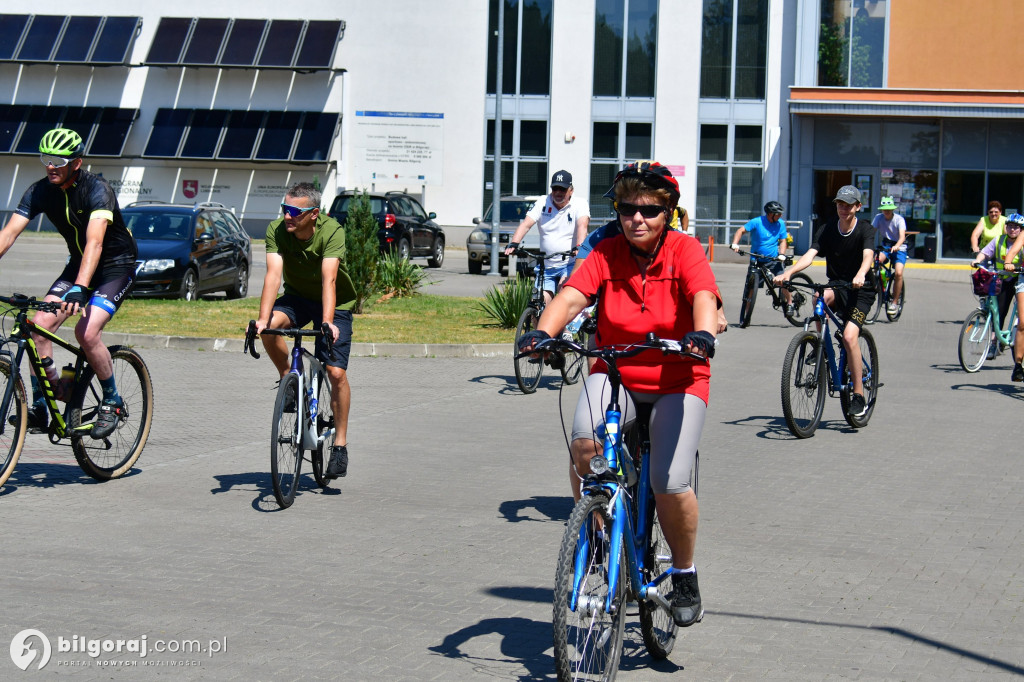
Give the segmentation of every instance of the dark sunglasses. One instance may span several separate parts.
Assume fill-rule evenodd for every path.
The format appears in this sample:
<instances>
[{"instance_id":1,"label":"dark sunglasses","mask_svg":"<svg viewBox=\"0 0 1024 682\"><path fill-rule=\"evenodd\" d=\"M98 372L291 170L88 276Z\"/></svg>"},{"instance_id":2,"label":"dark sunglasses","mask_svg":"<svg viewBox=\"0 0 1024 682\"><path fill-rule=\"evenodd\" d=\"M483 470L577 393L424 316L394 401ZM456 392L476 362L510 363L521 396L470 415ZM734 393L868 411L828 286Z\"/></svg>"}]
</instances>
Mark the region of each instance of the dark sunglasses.
<instances>
[{"instance_id":1,"label":"dark sunglasses","mask_svg":"<svg viewBox=\"0 0 1024 682\"><path fill-rule=\"evenodd\" d=\"M298 207L282 203L281 206L283 214L284 214L292 218L296 218L307 212L312 210L318 207L310 207L306 208Z\"/></svg>"},{"instance_id":2,"label":"dark sunglasses","mask_svg":"<svg viewBox=\"0 0 1024 682\"><path fill-rule=\"evenodd\" d=\"M667 213L668 209L666 207L658 205L640 205L623 202L615 202L614 206L617 213L624 216L633 217L638 211L643 218L650 219L654 218L663 213Z\"/></svg>"}]
</instances>

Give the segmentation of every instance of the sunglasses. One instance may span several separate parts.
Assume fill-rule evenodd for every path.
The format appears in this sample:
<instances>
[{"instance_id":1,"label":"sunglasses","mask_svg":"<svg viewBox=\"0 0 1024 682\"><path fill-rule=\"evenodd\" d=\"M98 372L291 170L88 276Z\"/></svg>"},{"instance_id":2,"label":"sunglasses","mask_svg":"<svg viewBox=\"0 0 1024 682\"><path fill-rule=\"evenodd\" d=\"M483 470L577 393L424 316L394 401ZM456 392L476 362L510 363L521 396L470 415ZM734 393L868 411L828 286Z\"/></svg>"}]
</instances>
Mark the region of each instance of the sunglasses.
<instances>
[{"instance_id":1,"label":"sunglasses","mask_svg":"<svg viewBox=\"0 0 1024 682\"><path fill-rule=\"evenodd\" d=\"M61 168L69 164L72 159L64 157L46 154L40 154L40 161L45 166L51 166L55 168Z\"/></svg>"},{"instance_id":2,"label":"sunglasses","mask_svg":"<svg viewBox=\"0 0 1024 682\"><path fill-rule=\"evenodd\" d=\"M292 218L297 218L303 214L316 208L315 206L306 208L298 207L282 203L281 206L283 214L284 214Z\"/></svg>"},{"instance_id":3,"label":"sunglasses","mask_svg":"<svg viewBox=\"0 0 1024 682\"><path fill-rule=\"evenodd\" d=\"M624 216L631 217L639 212L643 218L650 219L654 218L663 213L669 211L666 207L658 205L640 205L623 202L615 202L614 206L617 213Z\"/></svg>"}]
</instances>

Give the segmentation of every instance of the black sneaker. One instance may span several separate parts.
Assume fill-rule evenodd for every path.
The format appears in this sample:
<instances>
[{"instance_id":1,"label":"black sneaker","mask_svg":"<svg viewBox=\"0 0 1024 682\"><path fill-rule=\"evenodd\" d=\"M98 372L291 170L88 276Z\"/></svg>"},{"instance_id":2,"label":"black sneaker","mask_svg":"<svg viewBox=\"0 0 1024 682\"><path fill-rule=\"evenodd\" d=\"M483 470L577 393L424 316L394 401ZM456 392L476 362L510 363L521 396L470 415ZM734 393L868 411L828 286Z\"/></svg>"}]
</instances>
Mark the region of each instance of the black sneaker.
<instances>
[{"instance_id":1,"label":"black sneaker","mask_svg":"<svg viewBox=\"0 0 1024 682\"><path fill-rule=\"evenodd\" d=\"M677 626L688 627L695 623L700 622L704 614L699 591L696 571L688 573L675 573L671 576L673 588L670 597L673 619Z\"/></svg>"},{"instance_id":2,"label":"black sneaker","mask_svg":"<svg viewBox=\"0 0 1024 682\"><path fill-rule=\"evenodd\" d=\"M27 414L27 428L30 433L42 433L47 431L48 423L48 411L45 404L33 404L28 407ZM16 415L12 414L8 419L9 425L16 426L17 420Z\"/></svg>"},{"instance_id":3,"label":"black sneaker","mask_svg":"<svg viewBox=\"0 0 1024 682\"><path fill-rule=\"evenodd\" d=\"M326 478L331 479L335 479L346 476L348 464L348 455L347 446L332 446L330 459L326 473Z\"/></svg>"},{"instance_id":4,"label":"black sneaker","mask_svg":"<svg viewBox=\"0 0 1024 682\"><path fill-rule=\"evenodd\" d=\"M1020 363L1016 363L1012 372L1011 379L1012 382L1024 382L1024 366Z\"/></svg>"},{"instance_id":5,"label":"black sneaker","mask_svg":"<svg viewBox=\"0 0 1024 682\"><path fill-rule=\"evenodd\" d=\"M863 395L854 393L851 398L849 410L851 416L858 417L863 416L867 411L867 405Z\"/></svg>"},{"instance_id":6,"label":"black sneaker","mask_svg":"<svg viewBox=\"0 0 1024 682\"><path fill-rule=\"evenodd\" d=\"M796 310L792 304L788 304L784 306L784 314L788 317L792 317L796 315Z\"/></svg>"},{"instance_id":7,"label":"black sneaker","mask_svg":"<svg viewBox=\"0 0 1024 682\"><path fill-rule=\"evenodd\" d=\"M103 439L110 435L115 430L122 420L127 417L127 411L123 404L118 404L111 401L104 400L104 402L100 405L97 418L90 432L90 437L95 440Z\"/></svg>"},{"instance_id":8,"label":"black sneaker","mask_svg":"<svg viewBox=\"0 0 1024 682\"><path fill-rule=\"evenodd\" d=\"M992 360L996 358L999 352L999 347L997 341L990 344L987 355L987 360Z\"/></svg>"}]
</instances>

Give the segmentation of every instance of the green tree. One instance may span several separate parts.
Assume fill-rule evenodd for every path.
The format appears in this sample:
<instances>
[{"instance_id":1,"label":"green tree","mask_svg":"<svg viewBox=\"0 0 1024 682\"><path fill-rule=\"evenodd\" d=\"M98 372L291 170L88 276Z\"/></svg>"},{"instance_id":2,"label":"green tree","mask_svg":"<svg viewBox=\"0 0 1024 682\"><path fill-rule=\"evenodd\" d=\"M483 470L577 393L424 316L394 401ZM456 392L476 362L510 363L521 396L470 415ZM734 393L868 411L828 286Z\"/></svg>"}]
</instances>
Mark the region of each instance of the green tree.
<instances>
[{"instance_id":1,"label":"green tree","mask_svg":"<svg viewBox=\"0 0 1024 682\"><path fill-rule=\"evenodd\" d=\"M354 314L362 313L365 303L377 292L377 271L379 254L378 223L371 210L368 196L365 191L353 196L349 203L347 217L344 227L346 234L346 263L356 291L356 303L353 309Z\"/></svg>"}]
</instances>

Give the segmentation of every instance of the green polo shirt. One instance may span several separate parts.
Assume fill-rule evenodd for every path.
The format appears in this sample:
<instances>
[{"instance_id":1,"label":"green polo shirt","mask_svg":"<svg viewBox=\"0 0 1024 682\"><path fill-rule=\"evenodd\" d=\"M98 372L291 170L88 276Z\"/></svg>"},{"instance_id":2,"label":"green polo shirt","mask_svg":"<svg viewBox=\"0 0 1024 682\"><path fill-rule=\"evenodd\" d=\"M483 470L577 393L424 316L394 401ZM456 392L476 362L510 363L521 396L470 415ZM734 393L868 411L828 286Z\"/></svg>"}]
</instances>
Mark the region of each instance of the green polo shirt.
<instances>
[{"instance_id":1,"label":"green polo shirt","mask_svg":"<svg viewBox=\"0 0 1024 682\"><path fill-rule=\"evenodd\" d=\"M283 217L272 221L267 228L266 239L266 253L279 253L283 261L284 292L314 301L322 301L322 261L326 258L339 258L339 268L336 283L336 309L349 310L354 306L356 299L354 287L346 268L345 231L339 223L322 212L318 217L312 238L304 242L287 232Z\"/></svg>"}]
</instances>

